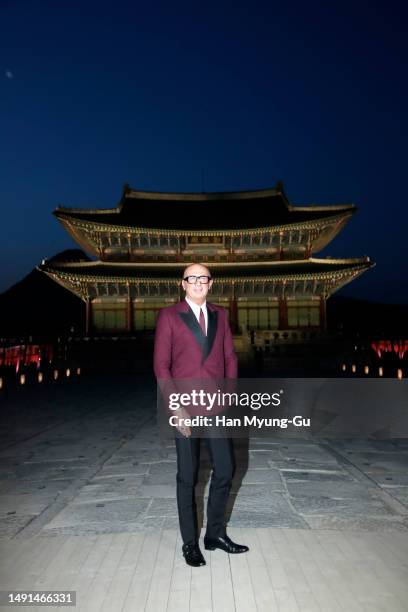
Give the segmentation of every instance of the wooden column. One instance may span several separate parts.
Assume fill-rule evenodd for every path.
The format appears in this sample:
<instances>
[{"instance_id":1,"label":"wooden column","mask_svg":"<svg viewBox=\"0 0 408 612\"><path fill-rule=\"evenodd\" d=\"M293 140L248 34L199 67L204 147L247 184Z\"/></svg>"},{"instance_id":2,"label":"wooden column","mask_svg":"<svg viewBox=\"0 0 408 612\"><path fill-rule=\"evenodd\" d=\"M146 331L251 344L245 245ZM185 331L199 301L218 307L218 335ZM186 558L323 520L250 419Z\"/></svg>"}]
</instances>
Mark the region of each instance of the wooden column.
<instances>
[{"instance_id":1,"label":"wooden column","mask_svg":"<svg viewBox=\"0 0 408 612\"><path fill-rule=\"evenodd\" d=\"M287 302L286 298L279 298L279 329L287 329L288 327L288 319Z\"/></svg>"},{"instance_id":2,"label":"wooden column","mask_svg":"<svg viewBox=\"0 0 408 612\"><path fill-rule=\"evenodd\" d=\"M129 296L127 301L126 308L126 331L130 333L133 331L133 318L134 320L133 313L133 302L130 296Z\"/></svg>"},{"instance_id":3,"label":"wooden column","mask_svg":"<svg viewBox=\"0 0 408 612\"><path fill-rule=\"evenodd\" d=\"M232 333L234 334L238 332L238 312L237 301L235 297L234 297L229 300L229 320Z\"/></svg>"},{"instance_id":4,"label":"wooden column","mask_svg":"<svg viewBox=\"0 0 408 612\"><path fill-rule=\"evenodd\" d=\"M92 302L89 298L86 301L86 313L85 328L85 332L86 336L90 336L92 333Z\"/></svg>"},{"instance_id":5,"label":"wooden column","mask_svg":"<svg viewBox=\"0 0 408 612\"><path fill-rule=\"evenodd\" d=\"M327 329L326 305L326 298L324 295L320 296L320 326L321 330L326 331Z\"/></svg>"}]
</instances>

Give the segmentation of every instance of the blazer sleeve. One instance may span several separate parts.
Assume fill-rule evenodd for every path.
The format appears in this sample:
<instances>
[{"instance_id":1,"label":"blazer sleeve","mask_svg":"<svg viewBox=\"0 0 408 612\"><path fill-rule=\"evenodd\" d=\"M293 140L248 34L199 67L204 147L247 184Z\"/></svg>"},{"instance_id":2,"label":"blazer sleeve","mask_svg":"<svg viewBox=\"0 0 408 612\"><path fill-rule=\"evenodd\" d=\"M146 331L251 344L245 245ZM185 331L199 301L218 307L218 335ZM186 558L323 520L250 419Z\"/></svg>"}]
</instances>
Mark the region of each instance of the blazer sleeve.
<instances>
[{"instance_id":1,"label":"blazer sleeve","mask_svg":"<svg viewBox=\"0 0 408 612\"><path fill-rule=\"evenodd\" d=\"M238 374L237 369L237 358L234 347L233 343L233 339L228 319L227 313L225 313L225 319L224 342L224 352L225 374L226 378L236 379Z\"/></svg>"},{"instance_id":2,"label":"blazer sleeve","mask_svg":"<svg viewBox=\"0 0 408 612\"><path fill-rule=\"evenodd\" d=\"M169 407L169 402L171 394L178 393L175 382L172 378L171 372L172 356L172 330L168 315L164 308L159 313L156 325L154 348L154 356L153 361L154 371L161 394L163 403L159 404L166 410L168 414L173 412Z\"/></svg>"},{"instance_id":3,"label":"blazer sleeve","mask_svg":"<svg viewBox=\"0 0 408 612\"><path fill-rule=\"evenodd\" d=\"M172 331L166 310L162 309L159 313L157 320L156 326L154 348L154 359L153 357L154 372L157 380L171 379L172 340Z\"/></svg>"}]
</instances>

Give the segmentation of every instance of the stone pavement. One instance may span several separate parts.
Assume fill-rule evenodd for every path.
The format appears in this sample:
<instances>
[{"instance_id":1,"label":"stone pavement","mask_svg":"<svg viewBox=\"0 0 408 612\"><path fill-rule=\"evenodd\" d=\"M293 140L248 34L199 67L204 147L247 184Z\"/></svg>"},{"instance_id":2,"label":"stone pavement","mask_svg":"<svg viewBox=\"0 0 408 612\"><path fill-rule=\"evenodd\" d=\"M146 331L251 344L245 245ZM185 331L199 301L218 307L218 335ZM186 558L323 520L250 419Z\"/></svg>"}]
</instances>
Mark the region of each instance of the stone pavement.
<instances>
[{"instance_id":1,"label":"stone pavement","mask_svg":"<svg viewBox=\"0 0 408 612\"><path fill-rule=\"evenodd\" d=\"M46 578L56 562L65 585L76 583L64 575L64 559L78 557L83 567L82 590L90 588L85 551L89 554L94 579L105 585L108 576L120 585L123 575L114 573L124 564L129 584L135 579L135 564L128 563L125 550L137 551L141 573L148 571L150 588L131 609L170 609L177 608L193 610L234 609L296 610L365 609L408 610L407 570L408 552L408 441L345 440L320 442L279 438L234 441L237 465L229 507L229 532L253 543L249 554L232 559L218 551L210 554L209 572L217 565L231 593L197 605L191 571L181 564L175 489L176 461L174 443L160 441L155 422L155 389L153 381L123 378L104 381L86 378L40 389L20 391L0 400L2 428L0 458L0 546L7 559L0 573L1 588L28 588L28 584L50 585ZM205 522L205 507L210 471L209 457L202 443L202 465L197 489L200 523ZM329 565L338 576L337 596L331 587L323 596L321 590ZM171 557L171 581L164 580L159 559ZM106 610L121 610L123 606L113 602L106 592L101 601ZM166 603L153 604L157 584L163 583ZM175 584L174 569L188 575L188 587ZM290 576L291 567L300 580L300 592ZM350 597L346 580L353 584L357 595ZM116 602L123 591L116 585ZM69 566L70 577L78 562ZM108 549L114 555L109 565ZM260 597L258 585L267 595ZM103 569L95 570L96 559ZM357 571L363 582L355 581ZM216 582L210 581L213 595Z\"/></svg>"}]
</instances>

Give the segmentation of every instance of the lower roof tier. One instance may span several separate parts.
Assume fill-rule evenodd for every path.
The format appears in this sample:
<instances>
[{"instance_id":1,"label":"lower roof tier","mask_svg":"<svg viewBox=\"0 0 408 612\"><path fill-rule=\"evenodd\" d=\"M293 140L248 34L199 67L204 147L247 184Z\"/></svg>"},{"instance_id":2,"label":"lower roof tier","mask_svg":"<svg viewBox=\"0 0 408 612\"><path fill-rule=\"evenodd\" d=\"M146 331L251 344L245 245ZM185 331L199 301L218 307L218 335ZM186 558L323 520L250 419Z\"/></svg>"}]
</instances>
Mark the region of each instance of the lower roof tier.
<instances>
[{"instance_id":1,"label":"lower roof tier","mask_svg":"<svg viewBox=\"0 0 408 612\"><path fill-rule=\"evenodd\" d=\"M376 264L367 257L355 259L323 259L311 258L307 260L227 263L216 263L209 266L214 280L211 293L216 296L233 297L298 297L314 295L328 296ZM147 263L113 263L97 261L88 262L57 262L44 260L38 269L82 299L107 298L163 298L181 295L180 283L186 263L159 264Z\"/></svg>"}]
</instances>

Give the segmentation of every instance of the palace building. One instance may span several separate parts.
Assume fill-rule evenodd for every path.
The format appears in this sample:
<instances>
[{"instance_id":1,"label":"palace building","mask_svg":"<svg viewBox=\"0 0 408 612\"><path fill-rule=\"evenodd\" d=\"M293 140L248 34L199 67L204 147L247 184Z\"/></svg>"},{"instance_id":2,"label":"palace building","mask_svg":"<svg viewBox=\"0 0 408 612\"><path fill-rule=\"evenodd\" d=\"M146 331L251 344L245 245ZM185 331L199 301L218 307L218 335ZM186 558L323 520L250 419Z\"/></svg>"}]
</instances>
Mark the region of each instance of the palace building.
<instances>
[{"instance_id":1,"label":"palace building","mask_svg":"<svg viewBox=\"0 0 408 612\"><path fill-rule=\"evenodd\" d=\"M237 336L254 332L267 334L293 330L311 330L324 331L326 327L326 300L336 291L374 265L368 257L343 259L317 258L316 254L329 244L357 210L353 204L322 206L294 206L287 200L282 184L278 183L274 189L225 193L158 193L133 190L126 184L118 207L111 209L83 209L59 207L53 212L68 232L82 248L97 259L77 262L43 261L39 269L86 302L86 334L119 335L154 329L158 310L181 299L183 294L180 283L183 270L190 262L208 263L214 278L210 301L225 307L229 312L231 327Z\"/></svg>"}]
</instances>

